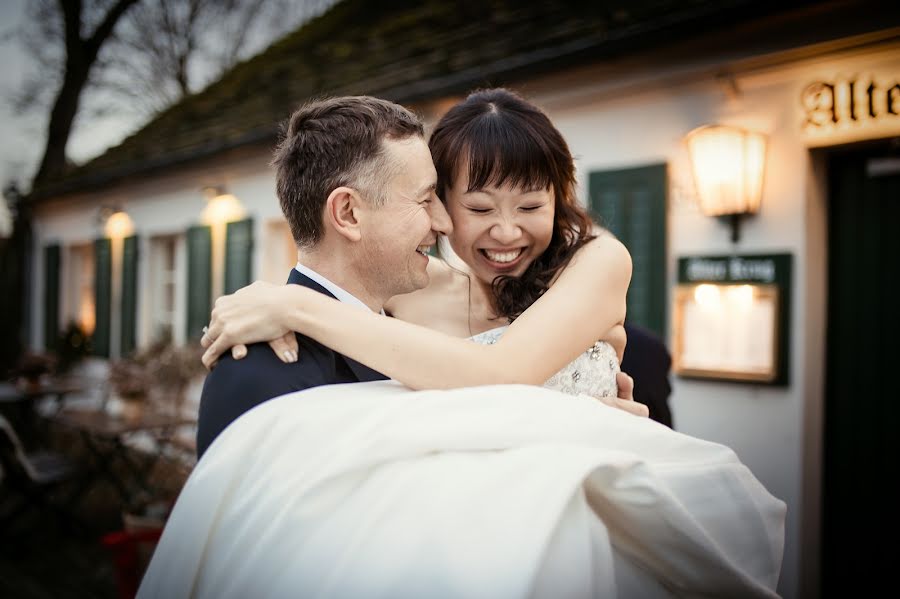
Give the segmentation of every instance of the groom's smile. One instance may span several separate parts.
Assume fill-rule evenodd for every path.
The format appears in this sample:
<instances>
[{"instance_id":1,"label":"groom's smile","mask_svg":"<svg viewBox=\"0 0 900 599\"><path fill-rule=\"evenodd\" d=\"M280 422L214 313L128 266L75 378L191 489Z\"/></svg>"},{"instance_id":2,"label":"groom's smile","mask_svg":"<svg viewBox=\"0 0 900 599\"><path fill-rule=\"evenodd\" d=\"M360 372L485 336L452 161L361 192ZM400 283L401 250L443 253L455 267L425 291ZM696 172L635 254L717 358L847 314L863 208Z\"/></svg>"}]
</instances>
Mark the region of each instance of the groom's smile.
<instances>
[{"instance_id":1,"label":"groom's smile","mask_svg":"<svg viewBox=\"0 0 900 599\"><path fill-rule=\"evenodd\" d=\"M386 299L424 288L429 282L427 271L428 253L435 243L438 234L448 234L452 228L449 217L435 193L436 174L427 145L421 138L413 137L403 140L384 140L384 152L388 166L394 173L386 187L386 197L383 205L371 207L367 215L367 224L362 241L368 266L366 275Z\"/></svg>"}]
</instances>

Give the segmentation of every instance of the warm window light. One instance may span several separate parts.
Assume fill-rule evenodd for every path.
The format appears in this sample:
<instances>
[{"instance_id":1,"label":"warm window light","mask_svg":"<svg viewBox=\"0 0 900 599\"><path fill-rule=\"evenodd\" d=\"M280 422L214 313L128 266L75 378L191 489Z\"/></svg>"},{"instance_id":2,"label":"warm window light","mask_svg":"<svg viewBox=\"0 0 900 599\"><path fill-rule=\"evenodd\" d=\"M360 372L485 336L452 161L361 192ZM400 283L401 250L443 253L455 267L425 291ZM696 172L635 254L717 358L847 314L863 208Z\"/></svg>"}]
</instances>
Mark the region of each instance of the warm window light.
<instances>
[{"instance_id":1,"label":"warm window light","mask_svg":"<svg viewBox=\"0 0 900 599\"><path fill-rule=\"evenodd\" d=\"M226 193L220 188L211 187L203 189L208 201L202 215L202 219L204 223L209 225L225 223L240 220L244 217L245 211L239 200L233 195Z\"/></svg>"},{"instance_id":2,"label":"warm window light","mask_svg":"<svg viewBox=\"0 0 900 599\"><path fill-rule=\"evenodd\" d=\"M728 307L728 313L746 313L752 308L756 295L755 287L746 284L740 285L700 284L695 287L693 293L696 304L706 312L719 312Z\"/></svg>"},{"instance_id":3,"label":"warm window light","mask_svg":"<svg viewBox=\"0 0 900 599\"><path fill-rule=\"evenodd\" d=\"M755 294L754 288L750 285L736 285L728 288L727 292L729 305L730 304L741 312L747 312L753 305Z\"/></svg>"},{"instance_id":4,"label":"warm window light","mask_svg":"<svg viewBox=\"0 0 900 599\"><path fill-rule=\"evenodd\" d=\"M694 130L687 135L686 142L693 170L697 194L702 212L709 216L727 216L732 218L732 240L736 242L739 236L738 219L743 215L757 213L760 207L764 173L766 140L763 135L728 126L708 125Z\"/></svg>"},{"instance_id":5,"label":"warm window light","mask_svg":"<svg viewBox=\"0 0 900 599\"><path fill-rule=\"evenodd\" d=\"M694 291L694 299L698 305L708 310L713 310L719 308L721 303L721 299L719 289L716 285L708 284L701 284L696 287Z\"/></svg>"},{"instance_id":6,"label":"warm window light","mask_svg":"<svg viewBox=\"0 0 900 599\"><path fill-rule=\"evenodd\" d=\"M78 324L85 335L89 336L93 334L96 325L95 314L95 305L92 293L82 293L81 303L78 318Z\"/></svg>"},{"instance_id":7,"label":"warm window light","mask_svg":"<svg viewBox=\"0 0 900 599\"><path fill-rule=\"evenodd\" d=\"M108 217L104 226L104 230L107 237L113 239L121 239L130 236L134 230L134 226L132 221L128 214L122 211L116 211Z\"/></svg>"}]
</instances>

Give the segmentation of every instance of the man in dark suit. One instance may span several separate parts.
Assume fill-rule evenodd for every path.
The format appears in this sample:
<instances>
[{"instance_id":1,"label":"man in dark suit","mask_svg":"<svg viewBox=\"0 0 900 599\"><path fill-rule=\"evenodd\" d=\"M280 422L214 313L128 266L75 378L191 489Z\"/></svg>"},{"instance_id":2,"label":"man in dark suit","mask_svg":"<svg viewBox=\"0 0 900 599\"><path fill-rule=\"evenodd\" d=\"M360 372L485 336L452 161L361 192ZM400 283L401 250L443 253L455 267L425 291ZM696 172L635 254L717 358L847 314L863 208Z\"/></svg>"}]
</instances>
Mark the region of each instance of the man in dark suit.
<instances>
[{"instance_id":1,"label":"man in dark suit","mask_svg":"<svg viewBox=\"0 0 900 599\"><path fill-rule=\"evenodd\" d=\"M669 352L664 343L650 331L626 322L625 329L627 336L627 343L621 366L622 370L628 373L634 380L634 400L648 406L650 418L671 428L673 424L668 400L671 390L669 375L672 360Z\"/></svg>"},{"instance_id":2,"label":"man in dark suit","mask_svg":"<svg viewBox=\"0 0 900 599\"><path fill-rule=\"evenodd\" d=\"M437 234L450 232L450 220L440 201L424 202L433 198L437 178L419 119L408 110L391 102L367 97L343 97L312 102L296 111L291 117L283 139L274 155L277 195L298 249L298 263L287 280L360 307L378 312L390 297L423 288L428 282L424 252L435 242ZM235 360L227 351L207 377L201 397L198 420L197 449L199 457L232 421L262 402L284 394L321 385L385 379L383 375L298 333L298 359L289 363L279 358L266 343L250 344L242 360Z\"/></svg>"},{"instance_id":3,"label":"man in dark suit","mask_svg":"<svg viewBox=\"0 0 900 599\"><path fill-rule=\"evenodd\" d=\"M301 359L295 364L288 364L279 359L266 343L249 344L246 356L240 361L233 359L229 352L223 355L205 381L199 411L197 438L198 458L202 454L220 432L241 415L264 401L291 392L328 384L382 380L385 376L302 335L296 334ZM292 270L288 282L306 287L333 297L324 287L296 270Z\"/></svg>"}]
</instances>

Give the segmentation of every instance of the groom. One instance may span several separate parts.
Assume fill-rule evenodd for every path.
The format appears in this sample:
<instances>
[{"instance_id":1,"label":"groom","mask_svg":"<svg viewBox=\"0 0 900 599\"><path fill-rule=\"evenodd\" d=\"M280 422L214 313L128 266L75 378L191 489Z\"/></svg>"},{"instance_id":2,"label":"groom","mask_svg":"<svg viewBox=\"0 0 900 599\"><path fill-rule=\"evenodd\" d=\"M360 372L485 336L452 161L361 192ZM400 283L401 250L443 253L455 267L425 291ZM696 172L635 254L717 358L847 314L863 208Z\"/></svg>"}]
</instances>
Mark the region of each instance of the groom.
<instances>
[{"instance_id":1,"label":"groom","mask_svg":"<svg viewBox=\"0 0 900 599\"><path fill-rule=\"evenodd\" d=\"M336 97L307 104L292 115L274 158L277 194L298 249L298 262L287 283L302 285L347 303L380 313L387 299L425 287L429 279L419 251L435 244L438 234L448 234L453 227L442 203L435 198L436 174L419 118L398 104L371 97ZM251 344L244 359L236 360L226 351L205 381L199 409L197 449L199 458L223 429L248 410L276 396L321 385L379 380L387 377L298 333L299 359L292 363L282 362L266 343ZM633 382L625 375L619 379L620 393L617 406L638 413L643 408L631 401Z\"/></svg>"}]
</instances>

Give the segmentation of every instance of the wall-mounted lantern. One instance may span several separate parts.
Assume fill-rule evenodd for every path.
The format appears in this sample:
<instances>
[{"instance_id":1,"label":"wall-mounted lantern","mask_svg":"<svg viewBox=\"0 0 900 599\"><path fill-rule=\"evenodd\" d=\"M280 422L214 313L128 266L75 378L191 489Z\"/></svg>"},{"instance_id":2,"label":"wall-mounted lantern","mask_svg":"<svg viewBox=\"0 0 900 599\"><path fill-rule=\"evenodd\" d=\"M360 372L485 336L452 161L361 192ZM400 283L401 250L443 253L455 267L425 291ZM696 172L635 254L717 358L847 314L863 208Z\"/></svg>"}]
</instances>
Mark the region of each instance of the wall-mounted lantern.
<instances>
[{"instance_id":1,"label":"wall-mounted lantern","mask_svg":"<svg viewBox=\"0 0 900 599\"><path fill-rule=\"evenodd\" d=\"M207 202L202 214L202 220L204 224L211 225L223 224L241 219L245 216L245 211L239 200L233 195L226 192L224 188L220 187L211 186L202 188L203 193L206 198Z\"/></svg>"},{"instance_id":2,"label":"wall-mounted lantern","mask_svg":"<svg viewBox=\"0 0 900 599\"><path fill-rule=\"evenodd\" d=\"M121 210L114 210L106 219L104 225L104 232L106 236L111 239L123 239L130 236L134 233L134 225L132 220L128 214Z\"/></svg>"},{"instance_id":3,"label":"wall-mounted lantern","mask_svg":"<svg viewBox=\"0 0 900 599\"><path fill-rule=\"evenodd\" d=\"M739 224L741 216L756 214L760 208L765 164L766 136L734 127L721 125L707 125L691 131L685 139L692 166L700 207L705 215L729 218L732 229L732 241L736 243L739 238Z\"/></svg>"},{"instance_id":4,"label":"wall-mounted lantern","mask_svg":"<svg viewBox=\"0 0 900 599\"><path fill-rule=\"evenodd\" d=\"M212 297L220 297L225 291L225 269L227 228L229 223L241 220L245 217L246 211L239 200L220 186L208 186L201 189L207 202L201 216L202 223L210 227Z\"/></svg>"}]
</instances>

